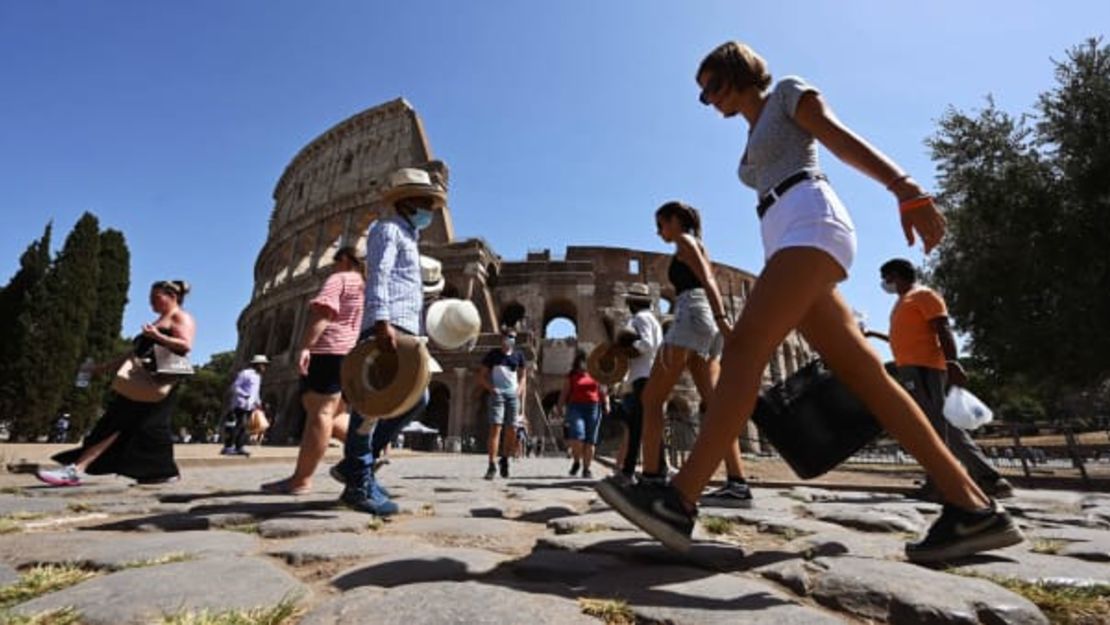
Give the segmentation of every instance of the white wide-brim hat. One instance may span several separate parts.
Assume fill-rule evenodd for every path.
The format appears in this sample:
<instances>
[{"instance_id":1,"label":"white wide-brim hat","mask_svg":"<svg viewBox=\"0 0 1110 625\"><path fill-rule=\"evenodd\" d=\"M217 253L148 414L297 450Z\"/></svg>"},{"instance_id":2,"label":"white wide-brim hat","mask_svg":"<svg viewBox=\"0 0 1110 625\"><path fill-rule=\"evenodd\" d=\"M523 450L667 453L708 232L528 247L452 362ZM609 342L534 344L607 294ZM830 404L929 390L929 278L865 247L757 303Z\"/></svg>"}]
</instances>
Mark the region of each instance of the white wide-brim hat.
<instances>
[{"instance_id":1,"label":"white wide-brim hat","mask_svg":"<svg viewBox=\"0 0 1110 625\"><path fill-rule=\"evenodd\" d=\"M478 309L471 301L449 298L434 302L428 309L425 321L425 328L428 336L438 346L444 349L457 349L477 338L481 331L481 319Z\"/></svg>"},{"instance_id":2,"label":"white wide-brim hat","mask_svg":"<svg viewBox=\"0 0 1110 625\"><path fill-rule=\"evenodd\" d=\"M431 378L430 359L425 339L406 335L397 335L395 352L386 352L380 349L373 338L358 344L343 359L340 372L342 391L349 405L367 419L388 419L400 416L412 408L427 388Z\"/></svg>"},{"instance_id":3,"label":"white wide-brim hat","mask_svg":"<svg viewBox=\"0 0 1110 625\"><path fill-rule=\"evenodd\" d=\"M249 363L250 365L263 364L271 364L266 355L254 355Z\"/></svg>"},{"instance_id":4,"label":"white wide-brim hat","mask_svg":"<svg viewBox=\"0 0 1110 625\"><path fill-rule=\"evenodd\" d=\"M446 192L441 186L433 182L428 172L417 168L402 168L390 173L387 187L382 193L382 201L388 205L393 205L400 200L412 197L429 197L435 199L435 206L443 206L446 202Z\"/></svg>"},{"instance_id":5,"label":"white wide-brim hat","mask_svg":"<svg viewBox=\"0 0 1110 625\"><path fill-rule=\"evenodd\" d=\"M445 280L442 273L442 263L438 260L430 256L420 255L420 266L423 285L423 294L426 296L435 296L440 294L443 290L445 286Z\"/></svg>"}]
</instances>

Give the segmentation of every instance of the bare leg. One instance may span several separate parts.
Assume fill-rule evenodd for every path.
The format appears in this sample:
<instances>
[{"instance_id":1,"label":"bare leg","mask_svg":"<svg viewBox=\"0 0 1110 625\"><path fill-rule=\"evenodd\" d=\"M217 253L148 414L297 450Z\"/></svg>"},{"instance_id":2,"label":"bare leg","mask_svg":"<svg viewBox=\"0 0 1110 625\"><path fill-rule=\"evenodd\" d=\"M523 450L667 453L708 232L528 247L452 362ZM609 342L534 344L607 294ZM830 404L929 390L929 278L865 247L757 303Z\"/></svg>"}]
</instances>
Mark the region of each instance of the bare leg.
<instances>
[{"instance_id":1,"label":"bare leg","mask_svg":"<svg viewBox=\"0 0 1110 625\"><path fill-rule=\"evenodd\" d=\"M306 413L306 421L293 474L289 481L290 489L306 489L311 487L312 477L325 453L333 428L333 419L339 404L339 395L326 395L308 391L301 396Z\"/></svg>"},{"instance_id":2,"label":"bare leg","mask_svg":"<svg viewBox=\"0 0 1110 625\"><path fill-rule=\"evenodd\" d=\"M74 464L78 471L84 471L87 466L94 461L109 447L113 444L120 434L116 432L86 449Z\"/></svg>"},{"instance_id":3,"label":"bare leg","mask_svg":"<svg viewBox=\"0 0 1110 625\"><path fill-rule=\"evenodd\" d=\"M657 475L665 469L660 464L664 424L664 404L685 369L690 350L665 344L656 359L650 376L642 393L643 419L642 452L643 475Z\"/></svg>"},{"instance_id":4,"label":"bare leg","mask_svg":"<svg viewBox=\"0 0 1110 625\"><path fill-rule=\"evenodd\" d=\"M849 307L835 291L821 298L811 309L799 328L806 339L822 356L832 371L868 408L891 435L919 461L946 501L966 509L980 509L990 504L988 499L945 445L918 406L900 384L887 374L880 360L860 332Z\"/></svg>"},{"instance_id":5,"label":"bare leg","mask_svg":"<svg viewBox=\"0 0 1110 625\"><path fill-rule=\"evenodd\" d=\"M708 405L708 398L711 397L720 375L720 359L705 360L696 356L689 359L688 365L699 394ZM726 471L729 478L743 477L744 475L739 440L737 437L725 456Z\"/></svg>"},{"instance_id":6,"label":"bare leg","mask_svg":"<svg viewBox=\"0 0 1110 625\"><path fill-rule=\"evenodd\" d=\"M804 333L842 380L879 416L881 423L922 462L927 472L934 476L942 492L952 503L969 509L986 506L986 499L946 449L911 399L888 377L853 321L845 322L841 315L851 320L850 312L834 293L836 283L844 277L843 271L826 253L810 248L787 248L771 257L726 345L722 365L722 373L692 455L672 482L688 504L694 503L733 440L739 438L754 407L764 365L789 331L805 322Z\"/></svg>"},{"instance_id":7,"label":"bare leg","mask_svg":"<svg viewBox=\"0 0 1110 625\"><path fill-rule=\"evenodd\" d=\"M490 430L487 444L489 463L493 464L496 460L499 449L502 426L494 424L490 426Z\"/></svg>"},{"instance_id":8,"label":"bare leg","mask_svg":"<svg viewBox=\"0 0 1110 625\"><path fill-rule=\"evenodd\" d=\"M331 437L340 442L345 442L347 437L350 415L345 409L334 418L332 422Z\"/></svg>"},{"instance_id":9,"label":"bare leg","mask_svg":"<svg viewBox=\"0 0 1110 625\"><path fill-rule=\"evenodd\" d=\"M592 461L594 456L595 449L594 445L588 444L582 444L582 466L584 471L589 470Z\"/></svg>"}]
</instances>

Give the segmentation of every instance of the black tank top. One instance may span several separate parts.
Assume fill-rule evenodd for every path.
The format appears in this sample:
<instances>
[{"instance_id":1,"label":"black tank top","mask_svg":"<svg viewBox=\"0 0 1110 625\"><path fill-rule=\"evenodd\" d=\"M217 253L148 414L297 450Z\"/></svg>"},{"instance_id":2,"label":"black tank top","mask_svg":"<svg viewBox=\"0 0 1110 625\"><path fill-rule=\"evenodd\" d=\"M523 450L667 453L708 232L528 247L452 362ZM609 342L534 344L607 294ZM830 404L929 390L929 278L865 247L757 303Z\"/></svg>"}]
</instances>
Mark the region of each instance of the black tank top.
<instances>
[{"instance_id":1,"label":"black tank top","mask_svg":"<svg viewBox=\"0 0 1110 625\"><path fill-rule=\"evenodd\" d=\"M668 269L668 278L674 287L676 296L686 291L698 288L704 288L704 286L690 267L674 255Z\"/></svg>"}]
</instances>

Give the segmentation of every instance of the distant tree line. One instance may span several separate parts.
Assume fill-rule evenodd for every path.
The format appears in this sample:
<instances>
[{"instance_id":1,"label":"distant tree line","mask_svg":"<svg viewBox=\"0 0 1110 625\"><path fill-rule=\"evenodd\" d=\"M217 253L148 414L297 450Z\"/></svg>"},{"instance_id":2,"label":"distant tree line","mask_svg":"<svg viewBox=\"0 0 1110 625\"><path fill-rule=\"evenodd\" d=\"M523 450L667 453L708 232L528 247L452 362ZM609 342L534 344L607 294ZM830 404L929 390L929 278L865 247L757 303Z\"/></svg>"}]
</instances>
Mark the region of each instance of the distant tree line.
<instances>
[{"instance_id":1,"label":"distant tree line","mask_svg":"<svg viewBox=\"0 0 1110 625\"><path fill-rule=\"evenodd\" d=\"M100 230L97 218L88 212L77 221L57 256L51 257L52 224L47 224L41 237L30 244L21 256L18 271L0 291L0 423L7 426L11 440L31 440L47 432L60 409L70 413L73 430L80 432L98 416L109 381L105 376L93 379L87 388L76 389L74 382L80 365L87 357L99 361L127 348L120 335L130 278L130 255L123 233L112 229Z\"/></svg>"},{"instance_id":2,"label":"distant tree line","mask_svg":"<svg viewBox=\"0 0 1110 625\"><path fill-rule=\"evenodd\" d=\"M951 109L940 119L937 132L928 142L939 170L939 195L950 229L931 268L931 280L944 291L956 326L968 337L974 386L1009 418L1028 419L1061 416L1106 416L1110 410L1110 120L1110 47L1092 38L1067 52L1066 59L1055 63L1055 87L1039 96L1034 113L1013 116L998 109L990 98L985 108L971 113Z\"/></svg>"}]
</instances>

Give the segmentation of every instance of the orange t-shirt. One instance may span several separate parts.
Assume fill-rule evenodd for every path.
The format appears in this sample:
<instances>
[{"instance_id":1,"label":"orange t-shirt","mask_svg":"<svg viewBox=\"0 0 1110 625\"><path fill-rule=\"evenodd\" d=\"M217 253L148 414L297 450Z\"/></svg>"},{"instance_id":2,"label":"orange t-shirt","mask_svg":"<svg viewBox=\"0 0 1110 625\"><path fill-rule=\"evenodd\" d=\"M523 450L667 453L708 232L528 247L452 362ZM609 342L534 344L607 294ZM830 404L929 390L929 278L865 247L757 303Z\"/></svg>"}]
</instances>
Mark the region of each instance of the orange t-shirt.
<instances>
[{"instance_id":1,"label":"orange t-shirt","mask_svg":"<svg viewBox=\"0 0 1110 625\"><path fill-rule=\"evenodd\" d=\"M946 304L940 295L928 287L917 286L900 297L892 310L890 326L890 345L897 366L919 366L942 370L946 370L946 359L936 332L932 325L932 321L941 317L947 317Z\"/></svg>"}]
</instances>

